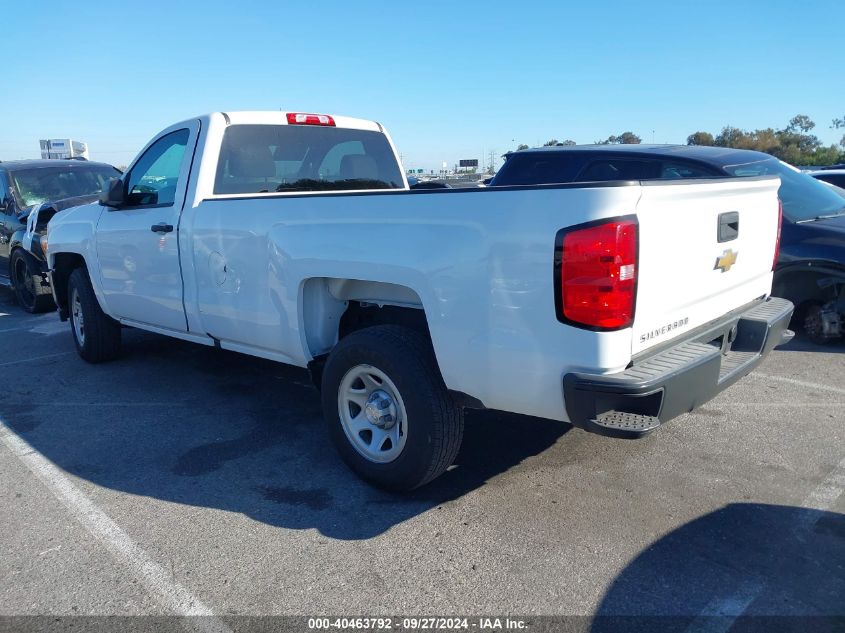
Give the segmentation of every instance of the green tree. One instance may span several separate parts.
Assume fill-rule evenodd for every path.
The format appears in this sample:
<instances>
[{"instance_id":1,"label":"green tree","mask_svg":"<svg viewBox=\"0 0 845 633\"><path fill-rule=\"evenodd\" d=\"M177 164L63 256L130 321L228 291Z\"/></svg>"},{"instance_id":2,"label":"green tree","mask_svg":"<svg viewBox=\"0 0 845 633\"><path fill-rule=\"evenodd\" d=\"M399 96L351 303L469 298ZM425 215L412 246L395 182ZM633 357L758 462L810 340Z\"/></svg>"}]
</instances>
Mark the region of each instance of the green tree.
<instances>
[{"instance_id":1,"label":"green tree","mask_svg":"<svg viewBox=\"0 0 845 633\"><path fill-rule=\"evenodd\" d=\"M617 137L617 142L621 144L639 144L642 142L641 138L637 135L627 130Z\"/></svg>"},{"instance_id":2,"label":"green tree","mask_svg":"<svg viewBox=\"0 0 845 633\"><path fill-rule=\"evenodd\" d=\"M715 145L723 147L738 148L743 147L743 145L747 143L747 133L741 129L730 126L724 126L720 134L715 137Z\"/></svg>"},{"instance_id":3,"label":"green tree","mask_svg":"<svg viewBox=\"0 0 845 633\"><path fill-rule=\"evenodd\" d=\"M711 146L715 144L714 136L708 132L699 131L692 134L687 137L687 145L696 145Z\"/></svg>"},{"instance_id":4,"label":"green tree","mask_svg":"<svg viewBox=\"0 0 845 633\"><path fill-rule=\"evenodd\" d=\"M552 139L543 144L544 147L555 146L559 144L559 141L556 139Z\"/></svg>"},{"instance_id":5,"label":"green tree","mask_svg":"<svg viewBox=\"0 0 845 633\"><path fill-rule=\"evenodd\" d=\"M831 129L836 129L845 128L845 115L841 118L837 118L832 121ZM845 135L843 135L838 144L843 148L845 148Z\"/></svg>"},{"instance_id":6,"label":"green tree","mask_svg":"<svg viewBox=\"0 0 845 633\"><path fill-rule=\"evenodd\" d=\"M640 137L630 131L626 131L619 135L612 135L603 141L596 141L596 144L600 144L604 145L611 144L639 144L642 142Z\"/></svg>"},{"instance_id":7,"label":"green tree","mask_svg":"<svg viewBox=\"0 0 845 633\"><path fill-rule=\"evenodd\" d=\"M727 125L712 141L715 145L724 147L753 150L768 153L788 163L800 166L813 165L828 165L845 160L845 156L836 145L823 146L819 138L809 132L815 127L815 123L806 115L798 115L792 117L784 129L765 128L748 131ZM703 144L702 140L710 136L705 132L696 132L688 137L687 144ZM831 129L845 128L845 118L832 120ZM845 136L840 142L840 147L845 148Z\"/></svg>"},{"instance_id":8,"label":"green tree","mask_svg":"<svg viewBox=\"0 0 845 633\"><path fill-rule=\"evenodd\" d=\"M518 151L521 150L529 149L529 146L525 144L520 144L517 148Z\"/></svg>"},{"instance_id":9,"label":"green tree","mask_svg":"<svg viewBox=\"0 0 845 633\"><path fill-rule=\"evenodd\" d=\"M815 127L815 123L806 115L800 114L792 118L785 129L786 132L793 133L799 132L807 133Z\"/></svg>"},{"instance_id":10,"label":"green tree","mask_svg":"<svg viewBox=\"0 0 845 633\"><path fill-rule=\"evenodd\" d=\"M568 139L560 143L559 144L559 145L566 146L573 146L577 144L575 141Z\"/></svg>"}]
</instances>

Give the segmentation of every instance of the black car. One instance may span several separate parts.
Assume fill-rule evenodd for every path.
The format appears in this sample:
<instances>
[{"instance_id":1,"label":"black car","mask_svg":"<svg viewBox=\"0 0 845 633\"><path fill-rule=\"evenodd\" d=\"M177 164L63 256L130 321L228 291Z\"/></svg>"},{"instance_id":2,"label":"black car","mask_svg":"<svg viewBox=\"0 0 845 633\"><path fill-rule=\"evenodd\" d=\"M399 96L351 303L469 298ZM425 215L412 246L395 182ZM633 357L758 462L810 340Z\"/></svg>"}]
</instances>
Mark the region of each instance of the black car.
<instances>
[{"instance_id":1,"label":"black car","mask_svg":"<svg viewBox=\"0 0 845 633\"><path fill-rule=\"evenodd\" d=\"M110 179L121 175L120 171L108 164L74 160L37 160L7 161L0 163L0 284L12 287L19 303L27 312L40 312L53 309L52 295L46 276L46 263L38 236L53 213L69 207L94 201L107 186ZM37 208L42 210L38 226L27 235L27 221L32 211Z\"/></svg>"},{"instance_id":2,"label":"black car","mask_svg":"<svg viewBox=\"0 0 845 633\"><path fill-rule=\"evenodd\" d=\"M809 175L819 180L824 181L841 188L845 187L845 169L827 169L818 171L808 172Z\"/></svg>"},{"instance_id":3,"label":"black car","mask_svg":"<svg viewBox=\"0 0 845 633\"><path fill-rule=\"evenodd\" d=\"M831 187L765 153L709 146L633 145L596 145L537 148L511 152L489 186L535 185L573 182L705 178L776 175L782 179L779 194L783 207L781 247L773 284L773 295L790 299L796 306L794 325L804 329L813 340L821 341L845 335L845 200Z\"/></svg>"}]
</instances>

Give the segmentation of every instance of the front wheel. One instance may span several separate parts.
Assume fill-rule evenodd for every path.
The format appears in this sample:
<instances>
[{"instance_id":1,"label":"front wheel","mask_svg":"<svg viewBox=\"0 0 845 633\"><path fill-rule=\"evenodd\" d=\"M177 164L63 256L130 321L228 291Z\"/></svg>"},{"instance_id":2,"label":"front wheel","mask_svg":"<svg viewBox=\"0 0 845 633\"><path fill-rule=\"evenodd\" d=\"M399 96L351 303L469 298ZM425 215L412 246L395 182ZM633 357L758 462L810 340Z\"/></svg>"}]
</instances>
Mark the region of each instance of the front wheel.
<instances>
[{"instance_id":1,"label":"front wheel","mask_svg":"<svg viewBox=\"0 0 845 633\"><path fill-rule=\"evenodd\" d=\"M83 359L91 363L97 363L112 360L119 355L121 340L121 325L103 312L96 297L86 269L78 268L71 273L68 283L68 310L74 341L78 352Z\"/></svg>"},{"instance_id":2,"label":"front wheel","mask_svg":"<svg viewBox=\"0 0 845 633\"><path fill-rule=\"evenodd\" d=\"M56 309L51 294L44 294L40 287L40 282L37 277L38 274L29 258L18 248L12 255L10 263L15 296L19 305L28 313L39 313Z\"/></svg>"},{"instance_id":3,"label":"front wheel","mask_svg":"<svg viewBox=\"0 0 845 633\"><path fill-rule=\"evenodd\" d=\"M418 332L400 326L384 325L359 330L342 339L330 354L325 366L322 379L322 403L329 434L342 458L357 475L378 487L395 491L411 490L427 483L445 471L453 462L460 446L463 432L463 412L450 395L440 375L430 342Z\"/></svg>"}]
</instances>

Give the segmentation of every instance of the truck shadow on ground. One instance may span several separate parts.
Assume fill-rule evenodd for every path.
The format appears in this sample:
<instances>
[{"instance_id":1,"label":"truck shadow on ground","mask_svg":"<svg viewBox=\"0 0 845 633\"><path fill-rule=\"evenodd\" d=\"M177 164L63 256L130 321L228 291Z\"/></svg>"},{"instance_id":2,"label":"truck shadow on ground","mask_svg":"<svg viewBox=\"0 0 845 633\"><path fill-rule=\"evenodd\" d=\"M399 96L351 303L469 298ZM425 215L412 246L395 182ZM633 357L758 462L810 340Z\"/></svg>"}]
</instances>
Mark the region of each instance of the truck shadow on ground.
<instances>
[{"instance_id":1,"label":"truck shadow on ground","mask_svg":"<svg viewBox=\"0 0 845 633\"><path fill-rule=\"evenodd\" d=\"M839 339L828 341L823 344L815 343L811 341L802 333L798 333L793 340L786 345L778 347L778 350L794 352L813 352L836 353L845 353L845 339Z\"/></svg>"},{"instance_id":2,"label":"truck shadow on ground","mask_svg":"<svg viewBox=\"0 0 845 633\"><path fill-rule=\"evenodd\" d=\"M553 445L570 427L565 424L493 412L468 412L463 446L454 467L430 485L406 495L385 494L365 484L346 468L330 443L322 420L318 394L304 371L263 360L190 344L133 330L125 330L125 357L111 363L91 367L71 354L60 361L62 368L51 382L49 394L36 392L4 405L4 421L36 449L67 472L113 490L169 501L242 513L266 524L295 529L314 529L336 539L363 539L378 535L398 523L467 494Z\"/></svg>"},{"instance_id":3,"label":"truck shadow on ground","mask_svg":"<svg viewBox=\"0 0 845 633\"><path fill-rule=\"evenodd\" d=\"M625 568L608 587L590 628L594 633L686 631L843 631L845 625L845 515L802 508L750 503L728 505L678 528L646 549Z\"/></svg>"}]
</instances>

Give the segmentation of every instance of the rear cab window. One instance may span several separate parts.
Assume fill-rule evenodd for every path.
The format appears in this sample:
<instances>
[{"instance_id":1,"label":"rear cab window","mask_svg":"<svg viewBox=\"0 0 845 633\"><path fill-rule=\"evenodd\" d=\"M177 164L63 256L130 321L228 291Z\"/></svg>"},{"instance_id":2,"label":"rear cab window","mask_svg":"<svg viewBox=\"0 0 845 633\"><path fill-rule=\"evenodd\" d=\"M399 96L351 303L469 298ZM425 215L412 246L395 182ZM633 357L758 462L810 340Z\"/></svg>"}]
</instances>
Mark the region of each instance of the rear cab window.
<instances>
[{"instance_id":1,"label":"rear cab window","mask_svg":"<svg viewBox=\"0 0 845 633\"><path fill-rule=\"evenodd\" d=\"M377 131L304 125L234 124L226 128L221 147L213 193L217 195L393 189L404 189L404 182L397 160L385 135Z\"/></svg>"}]
</instances>

